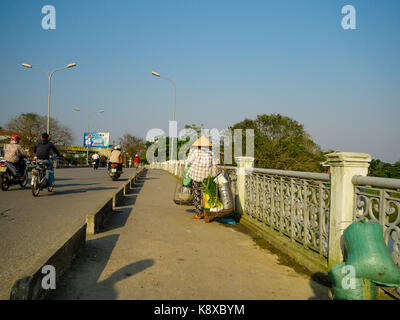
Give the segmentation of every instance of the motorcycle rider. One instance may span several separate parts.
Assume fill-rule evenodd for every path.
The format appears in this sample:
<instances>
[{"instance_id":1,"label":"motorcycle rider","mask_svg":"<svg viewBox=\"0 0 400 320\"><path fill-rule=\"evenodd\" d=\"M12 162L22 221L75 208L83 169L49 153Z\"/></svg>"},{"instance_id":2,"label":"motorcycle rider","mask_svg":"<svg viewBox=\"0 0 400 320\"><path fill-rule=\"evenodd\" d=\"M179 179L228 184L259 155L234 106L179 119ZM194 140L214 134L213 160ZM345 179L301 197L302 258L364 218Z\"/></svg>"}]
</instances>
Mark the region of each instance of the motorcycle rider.
<instances>
[{"instance_id":1,"label":"motorcycle rider","mask_svg":"<svg viewBox=\"0 0 400 320\"><path fill-rule=\"evenodd\" d=\"M109 160L108 165L108 169L110 169L111 164L114 163L118 163L118 170L122 172L122 168L123 158L121 152L121 146L119 145L117 146L115 146L108 159Z\"/></svg>"},{"instance_id":2,"label":"motorcycle rider","mask_svg":"<svg viewBox=\"0 0 400 320\"><path fill-rule=\"evenodd\" d=\"M92 158L95 164L96 163L98 165L99 165L99 161L100 157L97 153L94 153L92 156Z\"/></svg>"},{"instance_id":3,"label":"motorcycle rider","mask_svg":"<svg viewBox=\"0 0 400 320\"><path fill-rule=\"evenodd\" d=\"M23 160L27 155L21 145L19 145L20 139L18 135L13 135L10 140L10 144L6 144L5 147L5 155L4 157L5 161L9 162L10 163L16 168L16 172L20 178L20 180L23 180L23 174L25 170L25 163Z\"/></svg>"},{"instance_id":4,"label":"motorcycle rider","mask_svg":"<svg viewBox=\"0 0 400 320\"><path fill-rule=\"evenodd\" d=\"M51 150L56 153L57 156L61 159L63 159L63 157L54 145L53 143L48 140L49 139L49 135L47 133L43 133L40 139L35 142L34 149L34 153L35 153L38 160L46 160L48 165L49 180L48 178L49 187L50 186L54 186L54 168L51 160L50 159L50 152Z\"/></svg>"}]
</instances>

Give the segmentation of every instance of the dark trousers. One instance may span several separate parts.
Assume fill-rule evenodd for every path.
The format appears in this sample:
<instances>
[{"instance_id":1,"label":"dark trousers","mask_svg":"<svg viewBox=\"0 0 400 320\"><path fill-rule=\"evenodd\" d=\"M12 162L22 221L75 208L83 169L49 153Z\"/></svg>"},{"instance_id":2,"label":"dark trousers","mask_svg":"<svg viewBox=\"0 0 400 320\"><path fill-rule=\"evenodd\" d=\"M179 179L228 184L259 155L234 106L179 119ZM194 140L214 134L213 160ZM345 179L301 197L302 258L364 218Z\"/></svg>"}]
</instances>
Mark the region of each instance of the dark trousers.
<instances>
[{"instance_id":1,"label":"dark trousers","mask_svg":"<svg viewBox=\"0 0 400 320\"><path fill-rule=\"evenodd\" d=\"M202 197L201 182L193 181L193 198L196 215L202 215L203 211L202 204Z\"/></svg>"},{"instance_id":2,"label":"dark trousers","mask_svg":"<svg viewBox=\"0 0 400 320\"><path fill-rule=\"evenodd\" d=\"M12 163L16 169L18 175L21 177L23 176L25 168L25 163L24 161L21 161L17 162L12 162Z\"/></svg>"}]
</instances>

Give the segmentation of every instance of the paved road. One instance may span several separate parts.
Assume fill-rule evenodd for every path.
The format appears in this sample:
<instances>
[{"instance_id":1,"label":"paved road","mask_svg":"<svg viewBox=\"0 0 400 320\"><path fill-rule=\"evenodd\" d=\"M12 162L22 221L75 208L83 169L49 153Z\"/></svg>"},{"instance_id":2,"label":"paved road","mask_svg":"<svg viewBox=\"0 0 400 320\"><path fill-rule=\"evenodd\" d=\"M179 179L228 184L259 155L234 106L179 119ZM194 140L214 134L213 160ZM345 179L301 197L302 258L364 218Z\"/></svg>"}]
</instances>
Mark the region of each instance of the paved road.
<instances>
[{"instance_id":1,"label":"paved road","mask_svg":"<svg viewBox=\"0 0 400 320\"><path fill-rule=\"evenodd\" d=\"M52 246L64 243L85 221L87 213L106 201L115 192L134 174L135 169L125 169L119 181L115 182L108 176L105 168L100 168L97 172L90 168L72 168L70 169L55 169L56 187L53 194L44 189L38 198L33 198L29 184L24 191L16 186L12 187L6 192L0 192L0 299L8 299L11 286L16 278L23 272L25 267L40 257L40 255Z\"/></svg>"},{"instance_id":2,"label":"paved road","mask_svg":"<svg viewBox=\"0 0 400 320\"><path fill-rule=\"evenodd\" d=\"M150 170L141 178L131 194L126 197L125 202L111 218L105 230L101 233L89 237L86 245L65 275L57 284L57 290L51 294L50 299L236 299L329 299L328 288L316 282L313 276L295 271L291 264L269 251L258 246L251 236L241 231L240 225L226 226L216 222L206 223L202 220L192 220L193 208L178 206L172 200L176 179L165 171Z\"/></svg>"}]
</instances>

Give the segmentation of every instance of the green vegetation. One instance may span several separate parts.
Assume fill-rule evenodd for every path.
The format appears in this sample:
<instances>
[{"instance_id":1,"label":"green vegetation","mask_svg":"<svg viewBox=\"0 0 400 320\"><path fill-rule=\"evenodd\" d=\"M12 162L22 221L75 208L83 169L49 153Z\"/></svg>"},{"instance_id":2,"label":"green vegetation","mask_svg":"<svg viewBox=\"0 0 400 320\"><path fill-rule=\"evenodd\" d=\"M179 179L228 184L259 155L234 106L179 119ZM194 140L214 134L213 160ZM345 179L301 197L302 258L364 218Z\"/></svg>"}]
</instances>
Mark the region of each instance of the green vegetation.
<instances>
[{"instance_id":1,"label":"green vegetation","mask_svg":"<svg viewBox=\"0 0 400 320\"><path fill-rule=\"evenodd\" d=\"M9 131L19 135L21 139L21 144L24 148L28 149L31 155L33 154L33 147L35 142L43 132L46 132L47 124L47 116L41 116L35 113L22 113L17 116L10 119L6 125L6 129ZM50 118L50 140L56 145L70 145L72 141L72 132L70 128L62 124L57 120L51 117Z\"/></svg>"},{"instance_id":2,"label":"green vegetation","mask_svg":"<svg viewBox=\"0 0 400 320\"><path fill-rule=\"evenodd\" d=\"M379 177L392 178L400 179L400 161L397 162L393 164L383 162L379 160L375 159L373 159L370 164L369 171L369 176Z\"/></svg>"},{"instance_id":3,"label":"green vegetation","mask_svg":"<svg viewBox=\"0 0 400 320\"><path fill-rule=\"evenodd\" d=\"M133 158L137 153L142 161L143 156L144 157L145 157L145 153L146 145L144 139L141 138L130 134L129 133L125 133L119 140L119 144L121 145L122 151L126 157Z\"/></svg>"},{"instance_id":4,"label":"green vegetation","mask_svg":"<svg viewBox=\"0 0 400 320\"><path fill-rule=\"evenodd\" d=\"M304 126L291 118L278 114L272 114L270 115L264 114L257 116L256 120L246 119L232 126L231 129L243 129L243 137L242 141L245 141L245 129L254 129L254 147L255 167L262 168L303 171L320 172L324 170L320 163L326 160L320 148L312 139L308 133L304 130ZM245 151L245 142L243 148Z\"/></svg>"},{"instance_id":5,"label":"green vegetation","mask_svg":"<svg viewBox=\"0 0 400 320\"><path fill-rule=\"evenodd\" d=\"M222 206L222 204L218 199L218 192L216 183L213 180L213 176L209 176L203 180L202 183L202 189L203 193L208 195L210 197L209 198L208 202L211 207L218 207Z\"/></svg>"}]
</instances>

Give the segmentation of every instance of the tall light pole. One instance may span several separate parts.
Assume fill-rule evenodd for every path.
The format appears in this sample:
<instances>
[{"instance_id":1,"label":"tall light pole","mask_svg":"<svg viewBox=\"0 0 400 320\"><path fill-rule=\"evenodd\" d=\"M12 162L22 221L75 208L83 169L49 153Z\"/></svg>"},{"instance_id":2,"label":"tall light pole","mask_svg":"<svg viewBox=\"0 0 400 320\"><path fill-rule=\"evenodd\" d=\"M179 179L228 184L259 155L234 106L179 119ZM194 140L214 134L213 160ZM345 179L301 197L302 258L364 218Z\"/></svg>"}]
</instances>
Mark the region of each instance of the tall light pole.
<instances>
[{"instance_id":1,"label":"tall light pole","mask_svg":"<svg viewBox=\"0 0 400 320\"><path fill-rule=\"evenodd\" d=\"M95 114L100 113L104 113L104 110L99 110L92 113L89 113L88 116L88 134L90 131L90 117ZM89 147L87 147L87 164L89 164ZM73 108L74 111L80 111L80 109L78 108Z\"/></svg>"},{"instance_id":2,"label":"tall light pole","mask_svg":"<svg viewBox=\"0 0 400 320\"><path fill-rule=\"evenodd\" d=\"M23 63L22 66L27 68L40 70L41 71L45 73L48 77L48 107L47 126L47 134L50 134L50 107L51 87L51 79L54 73L58 71L71 68L76 66L78 64L74 63L68 64L68 65L62 68L59 68L55 70L50 73L45 70L41 68L35 67L29 64Z\"/></svg>"},{"instance_id":3,"label":"tall light pole","mask_svg":"<svg viewBox=\"0 0 400 320\"><path fill-rule=\"evenodd\" d=\"M157 77L165 79L171 82L174 87L174 101L173 118L174 123L175 121L176 103L176 86L175 82L171 79L165 76L163 76L158 73L154 71L153 70L152 75L153 75ZM174 138L172 138L172 146L171 144L172 152L172 157L174 161L175 159L175 153L174 142Z\"/></svg>"}]
</instances>

